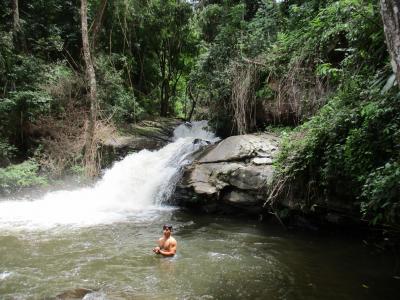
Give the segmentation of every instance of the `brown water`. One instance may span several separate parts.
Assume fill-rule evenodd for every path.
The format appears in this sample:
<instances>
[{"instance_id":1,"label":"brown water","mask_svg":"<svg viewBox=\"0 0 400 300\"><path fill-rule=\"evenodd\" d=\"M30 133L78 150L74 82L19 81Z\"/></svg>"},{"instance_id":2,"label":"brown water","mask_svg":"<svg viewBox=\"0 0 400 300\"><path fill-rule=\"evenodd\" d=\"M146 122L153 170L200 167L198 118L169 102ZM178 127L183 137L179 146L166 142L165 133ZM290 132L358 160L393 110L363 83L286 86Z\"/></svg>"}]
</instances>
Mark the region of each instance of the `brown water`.
<instances>
[{"instance_id":1,"label":"brown water","mask_svg":"<svg viewBox=\"0 0 400 300\"><path fill-rule=\"evenodd\" d=\"M84 227L61 226L48 229L22 230L0 229L0 299L49 299L67 290L83 287L96 290L91 299L398 299L400 290L399 267L396 255L377 252L374 248L366 246L359 237L317 235L303 232L287 231L278 226L232 218L212 216L194 216L173 208L151 209L133 214L122 222ZM174 235L178 242L178 254L172 258L163 258L153 254L151 250L161 233L162 223L172 223L175 228Z\"/></svg>"}]
</instances>

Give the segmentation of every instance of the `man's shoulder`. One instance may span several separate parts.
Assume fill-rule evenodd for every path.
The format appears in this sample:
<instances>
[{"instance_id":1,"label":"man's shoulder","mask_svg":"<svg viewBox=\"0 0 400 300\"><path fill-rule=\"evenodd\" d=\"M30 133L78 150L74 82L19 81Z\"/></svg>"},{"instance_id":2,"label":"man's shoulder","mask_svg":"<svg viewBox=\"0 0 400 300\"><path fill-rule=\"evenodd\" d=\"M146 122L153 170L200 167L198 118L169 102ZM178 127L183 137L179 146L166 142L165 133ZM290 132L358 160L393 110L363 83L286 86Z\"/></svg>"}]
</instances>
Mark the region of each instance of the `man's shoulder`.
<instances>
[{"instance_id":1,"label":"man's shoulder","mask_svg":"<svg viewBox=\"0 0 400 300\"><path fill-rule=\"evenodd\" d=\"M176 243L176 241L174 237L171 237L169 238L172 243Z\"/></svg>"}]
</instances>

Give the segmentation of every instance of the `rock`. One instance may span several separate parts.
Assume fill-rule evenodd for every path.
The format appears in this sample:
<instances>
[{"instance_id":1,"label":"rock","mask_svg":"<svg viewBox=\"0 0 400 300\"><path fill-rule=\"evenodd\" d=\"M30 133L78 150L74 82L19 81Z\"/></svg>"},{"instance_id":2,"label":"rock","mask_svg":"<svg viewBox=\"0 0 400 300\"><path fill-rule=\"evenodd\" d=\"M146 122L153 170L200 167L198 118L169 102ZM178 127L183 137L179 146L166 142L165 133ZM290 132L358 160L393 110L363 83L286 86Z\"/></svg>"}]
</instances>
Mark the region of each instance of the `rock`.
<instances>
[{"instance_id":1,"label":"rock","mask_svg":"<svg viewBox=\"0 0 400 300\"><path fill-rule=\"evenodd\" d=\"M261 189L267 185L271 183L272 178L273 174L273 170L272 166L263 166L259 167L251 166L242 166L231 173L228 179L231 185L243 190L256 190Z\"/></svg>"},{"instance_id":2,"label":"rock","mask_svg":"<svg viewBox=\"0 0 400 300\"><path fill-rule=\"evenodd\" d=\"M214 149L198 161L201 163L205 163L225 161L239 161L246 158L259 157L273 157L278 147L278 138L268 134L263 134L259 135L249 135L231 136L219 143Z\"/></svg>"},{"instance_id":3,"label":"rock","mask_svg":"<svg viewBox=\"0 0 400 300\"><path fill-rule=\"evenodd\" d=\"M268 157L256 157L251 160L252 163L258 165L271 165L273 161L272 158Z\"/></svg>"},{"instance_id":4,"label":"rock","mask_svg":"<svg viewBox=\"0 0 400 300\"><path fill-rule=\"evenodd\" d=\"M124 133L122 134L110 136L104 139L101 146L102 167L106 167L116 160L125 156L129 153L140 151L144 149L153 150L157 150L163 147L172 140L174 129L183 122L175 119L160 118L153 120L147 120L131 125L124 129Z\"/></svg>"},{"instance_id":5,"label":"rock","mask_svg":"<svg viewBox=\"0 0 400 300\"><path fill-rule=\"evenodd\" d=\"M62 293L56 296L56 299L59 300L66 300L81 299L85 297L85 295L95 292L93 290L84 288L77 288L75 289L69 290Z\"/></svg>"},{"instance_id":6,"label":"rock","mask_svg":"<svg viewBox=\"0 0 400 300\"><path fill-rule=\"evenodd\" d=\"M175 200L178 205L199 207L205 211L214 211L223 210L225 213L230 206L253 213L259 212L262 208L267 188L271 184L274 171L272 163L278 152L279 138L268 134L248 134L250 135L232 136L222 141L217 145L210 146L197 153L195 162L184 169L183 176L176 189Z\"/></svg>"},{"instance_id":7,"label":"rock","mask_svg":"<svg viewBox=\"0 0 400 300\"><path fill-rule=\"evenodd\" d=\"M251 205L256 204L260 201L255 197L251 195L251 194L238 191L232 191L225 195L223 199L227 202L231 204L238 205Z\"/></svg>"},{"instance_id":8,"label":"rock","mask_svg":"<svg viewBox=\"0 0 400 300\"><path fill-rule=\"evenodd\" d=\"M236 163L226 164L228 163L212 163L208 164L200 164L196 165L189 175L190 180L189 181L195 192L199 194L204 194L211 195L215 194L229 184L222 178L229 177L229 174L241 167L241 165Z\"/></svg>"},{"instance_id":9,"label":"rock","mask_svg":"<svg viewBox=\"0 0 400 300\"><path fill-rule=\"evenodd\" d=\"M207 141L197 138L193 140L193 144L198 144L209 145L212 143L209 141Z\"/></svg>"},{"instance_id":10,"label":"rock","mask_svg":"<svg viewBox=\"0 0 400 300\"><path fill-rule=\"evenodd\" d=\"M103 142L103 146L112 148L117 151L122 151L126 150L139 151L145 149L157 149L162 147L166 142L158 140L152 138L139 136L115 136L110 138Z\"/></svg>"}]
</instances>

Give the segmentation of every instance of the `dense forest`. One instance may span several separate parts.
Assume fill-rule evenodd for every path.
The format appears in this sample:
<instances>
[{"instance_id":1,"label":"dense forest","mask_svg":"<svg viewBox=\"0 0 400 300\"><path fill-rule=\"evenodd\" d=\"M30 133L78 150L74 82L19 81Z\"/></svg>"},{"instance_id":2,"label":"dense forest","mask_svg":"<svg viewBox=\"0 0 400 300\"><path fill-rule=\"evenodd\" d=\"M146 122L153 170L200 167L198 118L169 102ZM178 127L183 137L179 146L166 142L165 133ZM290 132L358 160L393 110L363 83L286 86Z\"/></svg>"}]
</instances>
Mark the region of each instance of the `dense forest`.
<instances>
[{"instance_id":1,"label":"dense forest","mask_svg":"<svg viewBox=\"0 0 400 300\"><path fill-rule=\"evenodd\" d=\"M400 223L400 111L397 71L399 44L397 26L399 19L396 1L360 0L206 0L198 1L166 0L12 1L0 0L0 188L4 191L45 183L50 179L70 173L93 176L98 173L98 145L105 136L124 130L127 124L158 117L176 117L186 120L207 119L221 137L259 131L271 131L281 135L284 139L280 156L276 164L278 174L268 202L295 193L301 205L312 209L313 200L338 198L353 205L365 219L375 224L388 224L396 228Z\"/></svg>"}]
</instances>

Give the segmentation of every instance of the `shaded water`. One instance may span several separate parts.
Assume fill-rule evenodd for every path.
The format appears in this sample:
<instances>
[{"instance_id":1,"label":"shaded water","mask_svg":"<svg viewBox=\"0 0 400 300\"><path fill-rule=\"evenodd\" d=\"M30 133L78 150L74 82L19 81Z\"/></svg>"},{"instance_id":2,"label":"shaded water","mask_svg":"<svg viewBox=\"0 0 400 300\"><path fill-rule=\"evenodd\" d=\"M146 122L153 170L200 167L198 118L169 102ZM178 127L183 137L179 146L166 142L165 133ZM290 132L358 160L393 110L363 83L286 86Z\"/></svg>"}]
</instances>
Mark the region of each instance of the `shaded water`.
<instances>
[{"instance_id":1,"label":"shaded water","mask_svg":"<svg viewBox=\"0 0 400 300\"><path fill-rule=\"evenodd\" d=\"M175 142L156 152L144 151L130 156L115 165L94 187L68 191L53 192L36 199L0 200L0 299L50 299L67 290L78 288L88 288L96 291L91 299L393 299L398 297L400 282L396 276L399 272L395 256L378 254L363 245L361 240L334 236L327 237L286 231L281 228L253 221L246 221L232 218L211 216L193 216L175 208L161 205L162 200L169 196L182 166L190 161L190 154L199 147L192 140L197 137L214 141L214 136L200 128L205 124L197 123L191 128L178 128ZM178 242L178 254L172 258L164 258L156 255L151 251L161 233L161 226L165 223L172 223L175 229L174 234Z\"/></svg>"}]
</instances>

